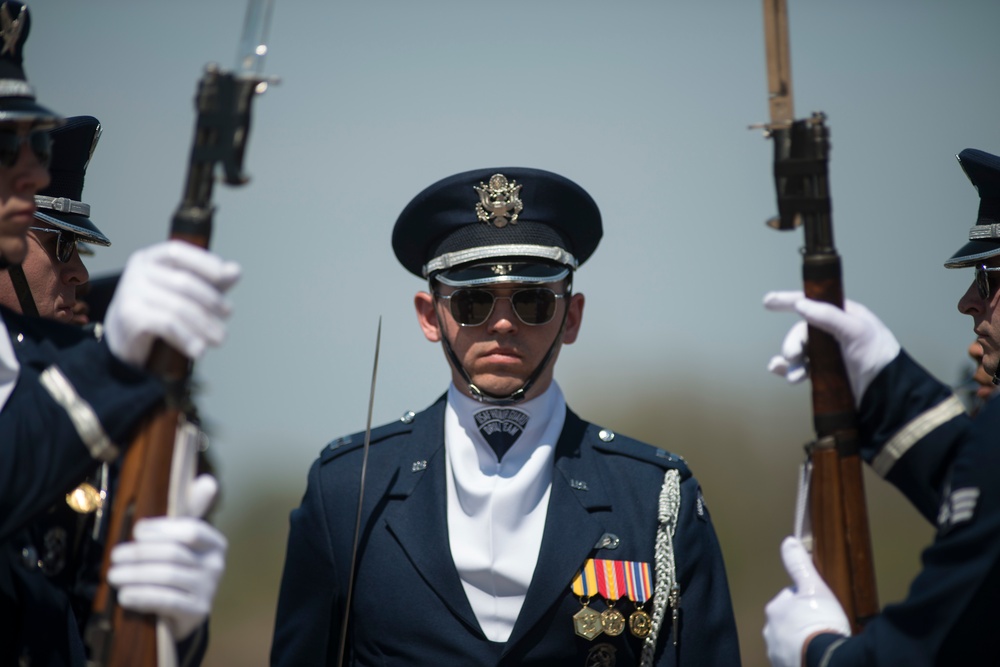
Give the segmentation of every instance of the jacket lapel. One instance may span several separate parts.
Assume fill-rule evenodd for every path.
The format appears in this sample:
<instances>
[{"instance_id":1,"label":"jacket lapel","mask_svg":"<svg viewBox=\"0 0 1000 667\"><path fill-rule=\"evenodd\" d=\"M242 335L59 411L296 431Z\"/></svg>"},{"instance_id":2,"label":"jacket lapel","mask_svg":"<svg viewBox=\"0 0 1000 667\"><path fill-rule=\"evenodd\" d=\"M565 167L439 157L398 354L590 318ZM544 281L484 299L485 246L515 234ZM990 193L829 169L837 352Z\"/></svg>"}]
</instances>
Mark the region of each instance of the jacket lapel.
<instances>
[{"instance_id":1,"label":"jacket lapel","mask_svg":"<svg viewBox=\"0 0 1000 667\"><path fill-rule=\"evenodd\" d=\"M411 451L414 455L402 461L389 495L393 501L385 514L387 526L427 584L462 622L481 633L478 622L469 603L451 556L446 511L446 468L443 430L445 401L439 401L420 418L413 434Z\"/></svg>"},{"instance_id":2,"label":"jacket lapel","mask_svg":"<svg viewBox=\"0 0 1000 667\"><path fill-rule=\"evenodd\" d=\"M585 560L591 555L604 530L603 524L591 514L594 510L610 508L610 502L593 461L588 461L591 451L581 443L588 425L567 408L566 421L556 449L556 460L544 532L537 563L525 600L506 648L505 654L533 627L541 620L566 593Z\"/></svg>"}]
</instances>

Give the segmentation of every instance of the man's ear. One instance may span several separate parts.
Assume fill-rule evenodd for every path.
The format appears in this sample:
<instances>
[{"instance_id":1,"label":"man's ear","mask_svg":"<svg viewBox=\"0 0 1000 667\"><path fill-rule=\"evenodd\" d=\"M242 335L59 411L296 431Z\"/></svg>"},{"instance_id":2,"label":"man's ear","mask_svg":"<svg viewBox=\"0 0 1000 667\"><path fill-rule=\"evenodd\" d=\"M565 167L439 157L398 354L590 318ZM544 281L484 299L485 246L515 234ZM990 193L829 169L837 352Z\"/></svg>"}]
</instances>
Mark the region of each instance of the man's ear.
<instances>
[{"instance_id":1,"label":"man's ear","mask_svg":"<svg viewBox=\"0 0 1000 667\"><path fill-rule=\"evenodd\" d=\"M418 292L414 298L414 304L417 316L418 322L427 340L431 342L440 342L441 338L441 330L434 302L434 298L429 292Z\"/></svg>"},{"instance_id":2,"label":"man's ear","mask_svg":"<svg viewBox=\"0 0 1000 667\"><path fill-rule=\"evenodd\" d=\"M571 295L567 306L568 310L563 335L563 344L573 344L577 339L582 321L585 299L583 293L576 293Z\"/></svg>"}]
</instances>

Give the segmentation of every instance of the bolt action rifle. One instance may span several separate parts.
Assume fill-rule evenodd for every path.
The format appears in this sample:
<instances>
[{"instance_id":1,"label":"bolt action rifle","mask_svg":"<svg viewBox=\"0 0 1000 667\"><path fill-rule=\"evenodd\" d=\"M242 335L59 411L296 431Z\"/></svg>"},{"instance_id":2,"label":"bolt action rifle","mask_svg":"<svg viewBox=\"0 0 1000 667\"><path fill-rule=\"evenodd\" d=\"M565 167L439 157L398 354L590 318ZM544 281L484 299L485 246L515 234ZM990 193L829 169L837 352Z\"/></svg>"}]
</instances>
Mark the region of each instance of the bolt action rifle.
<instances>
[{"instance_id":1,"label":"bolt action rifle","mask_svg":"<svg viewBox=\"0 0 1000 667\"><path fill-rule=\"evenodd\" d=\"M868 619L879 612L858 442L855 404L838 343L832 336L810 325L808 332L807 352L810 367L815 441L807 445L807 461L803 470L803 488L807 489L808 509L803 508L812 533L801 535L818 569L842 605L855 633L861 630ZM828 177L829 136L824 113L815 113L805 119L795 120L793 109L786 0L763 0L771 123L765 126L765 135L774 142L774 173L779 214L766 224L781 231L804 227L805 245L802 251L805 296L844 308L841 261L834 245Z\"/></svg>"},{"instance_id":2,"label":"bolt action rifle","mask_svg":"<svg viewBox=\"0 0 1000 667\"><path fill-rule=\"evenodd\" d=\"M106 578L113 546L131 539L133 525L141 518L173 514L192 476L200 433L191 417L190 383L193 362L160 339L153 344L146 368L162 378L167 389L165 402L144 419L135 438L124 455L113 505L101 572L101 582L94 600L93 615L86 637L91 651L90 665L102 667L173 667L177 662L170 631L152 615L130 612L117 605ZM213 63L207 66L198 84L195 99L197 117L182 200L172 219L170 238L208 249L213 219L212 190L219 166L227 185L244 185L248 180L242 169L254 95L265 91L270 80L260 75L267 49L265 42L273 0L249 0L236 70L226 72Z\"/></svg>"}]
</instances>

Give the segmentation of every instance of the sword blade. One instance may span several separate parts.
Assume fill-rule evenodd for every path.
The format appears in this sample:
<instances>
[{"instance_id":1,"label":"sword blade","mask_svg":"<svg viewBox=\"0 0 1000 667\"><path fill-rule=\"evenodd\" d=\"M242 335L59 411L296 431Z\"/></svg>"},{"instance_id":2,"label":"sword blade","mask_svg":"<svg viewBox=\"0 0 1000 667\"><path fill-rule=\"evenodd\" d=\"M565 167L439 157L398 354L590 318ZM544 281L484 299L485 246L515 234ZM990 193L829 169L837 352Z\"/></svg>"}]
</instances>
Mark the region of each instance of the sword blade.
<instances>
[{"instance_id":1,"label":"sword blade","mask_svg":"<svg viewBox=\"0 0 1000 667\"><path fill-rule=\"evenodd\" d=\"M353 540L351 563L349 573L349 579L341 630L337 666L342 667L346 644L346 638L351 606L362 516L362 506L364 495L366 474L371 431L371 427L380 347L381 327L381 316L378 323L371 383L364 442L356 524Z\"/></svg>"},{"instance_id":2,"label":"sword blade","mask_svg":"<svg viewBox=\"0 0 1000 667\"><path fill-rule=\"evenodd\" d=\"M794 121L788 21L786 0L763 0L765 37L771 129L788 127Z\"/></svg>"}]
</instances>

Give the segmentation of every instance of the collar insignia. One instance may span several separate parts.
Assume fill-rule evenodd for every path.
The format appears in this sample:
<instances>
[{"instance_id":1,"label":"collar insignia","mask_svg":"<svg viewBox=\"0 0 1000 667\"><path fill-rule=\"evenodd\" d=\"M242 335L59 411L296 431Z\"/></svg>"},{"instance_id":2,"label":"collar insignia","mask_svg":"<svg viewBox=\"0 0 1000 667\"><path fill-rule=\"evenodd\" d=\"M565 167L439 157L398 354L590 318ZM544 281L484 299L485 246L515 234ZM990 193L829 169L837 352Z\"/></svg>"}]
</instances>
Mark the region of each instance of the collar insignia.
<instances>
[{"instance_id":1,"label":"collar insignia","mask_svg":"<svg viewBox=\"0 0 1000 667\"><path fill-rule=\"evenodd\" d=\"M495 174L489 180L489 186L481 182L478 186L473 186L480 198L480 202L476 204L476 213L479 220L499 228L505 227L508 223L516 223L518 216L523 206L519 196L521 186L514 181L509 181L503 174Z\"/></svg>"},{"instance_id":2,"label":"collar insignia","mask_svg":"<svg viewBox=\"0 0 1000 667\"><path fill-rule=\"evenodd\" d=\"M16 51L20 41L22 28L24 24L21 20L25 10L24 5L16 18L11 19L9 5L6 1L0 8L0 38L3 42L3 46L0 50L0 55L10 53L12 56L17 57Z\"/></svg>"},{"instance_id":3,"label":"collar insignia","mask_svg":"<svg viewBox=\"0 0 1000 667\"><path fill-rule=\"evenodd\" d=\"M474 413L474 418L480 433L496 454L498 462L521 435L530 418L528 414L515 408L487 408Z\"/></svg>"}]
</instances>

